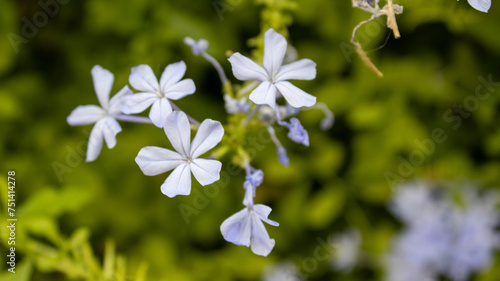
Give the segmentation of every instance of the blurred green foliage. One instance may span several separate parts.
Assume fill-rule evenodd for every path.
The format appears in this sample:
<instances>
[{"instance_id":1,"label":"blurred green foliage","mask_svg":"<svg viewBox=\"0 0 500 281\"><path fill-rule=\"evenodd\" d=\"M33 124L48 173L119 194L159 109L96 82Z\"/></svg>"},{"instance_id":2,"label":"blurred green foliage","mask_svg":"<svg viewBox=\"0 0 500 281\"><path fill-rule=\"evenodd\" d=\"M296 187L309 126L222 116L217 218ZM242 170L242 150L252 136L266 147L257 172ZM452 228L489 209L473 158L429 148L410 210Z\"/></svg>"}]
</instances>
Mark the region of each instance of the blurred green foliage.
<instances>
[{"instance_id":1,"label":"blurred green foliage","mask_svg":"<svg viewBox=\"0 0 500 281\"><path fill-rule=\"evenodd\" d=\"M381 280L380 259L387 250L391 236L400 226L384 207L395 183L417 177L435 180L473 180L488 188L500 188L500 137L498 84L488 89L480 79L500 81L500 11L495 2L488 15L474 10L464 1L396 1L404 7L404 13L397 18L402 38L394 41L382 18L360 29L362 46L385 76L379 80L344 43L348 44L353 26L370 16L362 10L352 8L349 0L273 1L226 0L206 1L134 1L121 2L105 0L69 1L57 5L58 10L23 43L12 45L12 33L23 37L24 19L33 23L35 14L45 11L37 1L3 0L0 5L0 140L1 171L15 170L18 224L16 248L19 259L15 280L95 280L104 276L110 280L193 280L258 280L263 266L290 259L309 280ZM159 190L165 176L145 177L133 160L141 147L152 145L169 147L165 134L154 126L122 123L123 131L117 137L117 146L112 150L104 148L97 161L84 164L85 146L91 127L69 127L65 119L76 106L97 103L90 74L93 65L98 64L116 74L113 94L127 84L131 66L148 63L157 74L169 63L184 60L188 66L186 76L195 80L197 92L177 104L196 119L226 120L219 80L211 66L182 43L183 37L204 38L210 42L208 52L219 60L234 82L225 51L237 51L248 54L263 43L257 35L274 25L280 25L301 58L309 58L318 63L316 80L293 82L325 104L335 113L336 120L332 129L326 132L319 130L321 112L312 110L300 113L300 120L309 132L311 146L306 148L287 140L285 131L278 135L288 150L291 163L287 169L278 163L274 145L265 142L252 164L265 172L264 184L257 191L256 201L273 207L270 219L280 222L280 227L267 229L277 245L267 258L254 255L249 249L224 242L219 227L223 220L241 209L243 172L231 173L226 161L223 167L231 176L211 199L196 182L190 196L165 197ZM317 240L352 227L359 228L363 237L362 248L371 258L347 276L333 272L326 261L319 261L314 271L305 271L303 263L319 245ZM499 280L500 258L497 253L495 269L478 275L475 280ZM178 207L182 204L201 209L186 222ZM435 142L432 133L437 129L442 130L443 143ZM3 208L6 200L6 182L1 182ZM0 278L10 278L4 262ZM5 222L6 210L2 208L1 220ZM387 181L388 172L394 175L394 181ZM8 234L3 227L2 244ZM262 9L266 3L276 9ZM406 161L412 167L401 170Z\"/></svg>"}]
</instances>

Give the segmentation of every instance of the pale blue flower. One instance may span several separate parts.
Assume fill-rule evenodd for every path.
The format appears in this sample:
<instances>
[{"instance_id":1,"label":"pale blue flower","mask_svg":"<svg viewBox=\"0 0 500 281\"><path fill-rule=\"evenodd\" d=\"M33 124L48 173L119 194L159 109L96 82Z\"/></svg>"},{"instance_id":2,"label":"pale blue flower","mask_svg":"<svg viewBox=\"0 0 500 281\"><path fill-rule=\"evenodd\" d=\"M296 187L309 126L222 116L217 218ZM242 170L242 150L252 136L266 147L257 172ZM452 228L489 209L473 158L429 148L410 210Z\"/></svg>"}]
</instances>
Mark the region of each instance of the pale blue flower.
<instances>
[{"instance_id":1,"label":"pale blue flower","mask_svg":"<svg viewBox=\"0 0 500 281\"><path fill-rule=\"evenodd\" d=\"M300 111L302 109L292 107L288 104L284 105L286 106L279 106L279 110L278 112L281 120L282 119L286 119L292 116L293 116L297 115Z\"/></svg>"},{"instance_id":2,"label":"pale blue flower","mask_svg":"<svg viewBox=\"0 0 500 281\"><path fill-rule=\"evenodd\" d=\"M258 169L253 169L253 171L251 171L250 170L249 175L246 176L246 181L250 182L255 188L261 185L263 181L263 178L264 174L262 170ZM251 167L250 169L252 169Z\"/></svg>"},{"instance_id":3,"label":"pale blue flower","mask_svg":"<svg viewBox=\"0 0 500 281\"><path fill-rule=\"evenodd\" d=\"M209 44L207 40L203 39L196 41L193 39L189 37L185 37L184 39L184 43L189 46L190 46L194 55L200 55L204 53L208 47Z\"/></svg>"},{"instance_id":4,"label":"pale blue flower","mask_svg":"<svg viewBox=\"0 0 500 281\"><path fill-rule=\"evenodd\" d=\"M270 238L263 223L264 222L274 226L279 226L278 223L268 219L271 209L267 206L260 204L247 207L225 220L221 226L221 232L225 240L240 246L245 246L250 247L255 254L263 256L267 256L272 250L275 244L275 240Z\"/></svg>"},{"instance_id":5,"label":"pale blue flower","mask_svg":"<svg viewBox=\"0 0 500 281\"><path fill-rule=\"evenodd\" d=\"M457 281L465 281L474 273L489 266L493 258L493 251L500 249L500 234L496 229L500 222L500 215L496 207L499 197L491 193L481 196L474 189L462 189L463 205L457 205L445 189L436 189L422 183L411 183L398 188L389 208L406 224L406 229L395 238L393 248L387 259L387 279L391 281L411 280L437 280L438 275L445 275Z\"/></svg>"},{"instance_id":6,"label":"pale blue flower","mask_svg":"<svg viewBox=\"0 0 500 281\"><path fill-rule=\"evenodd\" d=\"M286 167L290 166L289 165L289 158L288 158L286 149L282 146L278 146L280 147L277 147L278 151L278 159L281 164Z\"/></svg>"},{"instance_id":7,"label":"pale blue flower","mask_svg":"<svg viewBox=\"0 0 500 281\"><path fill-rule=\"evenodd\" d=\"M129 78L130 85L137 90L142 91L127 98L123 104L122 111L127 114L138 113L142 112L151 106L151 108L149 116L154 125L160 128L164 126L166 119L173 110L170 100L177 100L195 92L195 86L193 80L189 79L180 80L184 75L186 71L186 67L185 62L181 61L167 66L162 74L159 83L152 69L147 65L140 65L132 68Z\"/></svg>"},{"instance_id":8,"label":"pale blue flower","mask_svg":"<svg viewBox=\"0 0 500 281\"><path fill-rule=\"evenodd\" d=\"M267 127L267 128L270 134L271 139L275 144L277 148L278 158L279 161L282 165L287 166L289 165L289 158L288 158L286 150L282 145L276 136L274 129L270 126Z\"/></svg>"},{"instance_id":9,"label":"pale blue flower","mask_svg":"<svg viewBox=\"0 0 500 281\"><path fill-rule=\"evenodd\" d=\"M67 119L68 124L72 126L82 125L95 124L90 134L87 151L86 162L95 161L102 149L104 139L109 149L113 148L116 144L116 135L121 131L121 127L116 120L122 112L120 110L123 100L132 94L128 86L123 87L113 98L109 99L114 79L114 75L112 73L98 65L92 67L91 74L93 79L94 87L96 93L101 107L94 105L89 105L79 106L71 112Z\"/></svg>"},{"instance_id":10,"label":"pale blue flower","mask_svg":"<svg viewBox=\"0 0 500 281\"><path fill-rule=\"evenodd\" d=\"M290 105L297 108L304 106L308 107L313 106L316 102L316 98L293 85L287 80L313 80L316 76L316 63L309 59L303 59L286 65L282 65L285 55L287 47L287 41L283 36L270 28L264 35L264 54L263 67L239 53L235 53L229 58L234 76L238 79L245 81L250 80L262 82L251 93L249 97L255 104L268 104L271 108L276 109L276 98L281 94Z\"/></svg>"},{"instance_id":11,"label":"pale blue flower","mask_svg":"<svg viewBox=\"0 0 500 281\"><path fill-rule=\"evenodd\" d=\"M219 180L221 167L221 163L216 160L209 160L197 158L217 145L221 140L224 134L224 130L220 122L209 119L204 120L199 127L195 137L190 143L190 124L185 113L181 111L174 111L167 118L165 125L164 130L173 147L176 151L158 147L151 146L142 148L139 152L135 160L145 175L152 176L164 173L168 171L173 170L162 185L161 192L169 197L173 197L177 195L189 195L191 191L191 172L201 185L205 186Z\"/></svg>"},{"instance_id":12,"label":"pale blue flower","mask_svg":"<svg viewBox=\"0 0 500 281\"><path fill-rule=\"evenodd\" d=\"M437 191L432 189L423 182L409 182L406 184L396 189L391 200L389 202L388 206L391 212L397 216L400 220L409 225L413 224L420 220L434 219L435 214L441 212L437 209L442 209L443 204L437 201Z\"/></svg>"},{"instance_id":13,"label":"pale blue flower","mask_svg":"<svg viewBox=\"0 0 500 281\"><path fill-rule=\"evenodd\" d=\"M240 112L247 113L249 112L250 108L251 105L246 96L243 97L239 99L233 99L229 94L225 94L224 96L225 106L227 113L232 114L236 114Z\"/></svg>"},{"instance_id":14,"label":"pale blue flower","mask_svg":"<svg viewBox=\"0 0 500 281\"><path fill-rule=\"evenodd\" d=\"M498 197L496 193L491 192L482 197L478 195L475 190L469 189L465 195L466 209L457 208L454 213L455 217L453 221L455 229L454 241L453 245L450 249L448 265L446 271L448 276L458 281L466 281L472 273L487 267L493 262L494 256L494 250L500 250L500 233L494 229L500 225L500 215L495 205L498 201Z\"/></svg>"},{"instance_id":15,"label":"pale blue flower","mask_svg":"<svg viewBox=\"0 0 500 281\"><path fill-rule=\"evenodd\" d=\"M309 138L308 133L303 127L298 119L294 117L290 119L290 123L287 124L287 128L289 129L288 137L295 142L300 143L306 146L309 146Z\"/></svg>"},{"instance_id":16,"label":"pale blue flower","mask_svg":"<svg viewBox=\"0 0 500 281\"><path fill-rule=\"evenodd\" d=\"M271 209L270 207L260 204L254 204L255 191L256 187L252 183L260 183L260 170L256 170L259 175L255 175L253 179L250 174L250 180L246 180L244 183L245 193L243 204L247 207L225 220L220 227L224 239L237 245L250 247L255 254L263 256L267 256L271 251L275 244L275 240L270 238L263 223L264 222L274 226L280 226L277 222L268 219Z\"/></svg>"}]
</instances>

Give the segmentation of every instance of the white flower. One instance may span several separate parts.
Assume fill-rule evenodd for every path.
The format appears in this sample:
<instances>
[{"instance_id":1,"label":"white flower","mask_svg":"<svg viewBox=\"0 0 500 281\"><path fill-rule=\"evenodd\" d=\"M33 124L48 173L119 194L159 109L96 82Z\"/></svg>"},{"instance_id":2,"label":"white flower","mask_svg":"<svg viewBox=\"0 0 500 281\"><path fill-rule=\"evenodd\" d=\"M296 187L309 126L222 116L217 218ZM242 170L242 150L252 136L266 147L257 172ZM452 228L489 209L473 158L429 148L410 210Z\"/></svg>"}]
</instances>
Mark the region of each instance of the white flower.
<instances>
[{"instance_id":1,"label":"white flower","mask_svg":"<svg viewBox=\"0 0 500 281\"><path fill-rule=\"evenodd\" d=\"M491 0L468 0L469 4L474 8L479 11L487 13L491 6Z\"/></svg>"},{"instance_id":2,"label":"white flower","mask_svg":"<svg viewBox=\"0 0 500 281\"><path fill-rule=\"evenodd\" d=\"M232 70L235 77L240 80L249 80L262 81L257 88L253 90L248 98L257 104L266 104L275 109L276 105L276 100L279 91L290 105L297 108L304 106L310 107L316 103L316 98L293 85L286 80L313 80L316 76L316 63L309 59L303 59L286 65L282 65L283 60L287 49L287 41L283 36L270 28L265 34L264 45L264 54L263 67L246 57L238 53L233 54L229 59L232 66Z\"/></svg>"},{"instance_id":3,"label":"white flower","mask_svg":"<svg viewBox=\"0 0 500 281\"><path fill-rule=\"evenodd\" d=\"M91 74L93 79L94 87L96 93L101 107L94 105L89 105L79 106L71 112L67 119L68 124L72 126L82 125L86 125L95 123L90 135L87 151L86 162L94 161L100 153L103 143L105 139L108 148L113 148L116 144L116 135L121 132L121 128L116 118L120 113L121 104L123 99L132 94L128 86L123 87L110 101L109 98L110 93L114 80L114 76L112 73L98 65L92 67Z\"/></svg>"},{"instance_id":4,"label":"white flower","mask_svg":"<svg viewBox=\"0 0 500 281\"><path fill-rule=\"evenodd\" d=\"M302 281L304 280L301 276L297 268L293 262L289 261L285 261L277 264L266 265L263 270L261 281Z\"/></svg>"},{"instance_id":5,"label":"white flower","mask_svg":"<svg viewBox=\"0 0 500 281\"><path fill-rule=\"evenodd\" d=\"M360 232L356 229L351 229L343 233L337 234L333 236L330 242L331 247L334 249L333 255L331 256L330 263L335 270L340 271L346 273L350 272L356 265L358 261L360 254L361 236Z\"/></svg>"},{"instance_id":6,"label":"white flower","mask_svg":"<svg viewBox=\"0 0 500 281\"><path fill-rule=\"evenodd\" d=\"M243 204L247 207L225 220L220 227L224 239L237 245L250 247L255 254L263 256L267 256L271 251L275 244L275 240L270 238L262 221L274 226L278 226L280 224L267 218L272 210L270 207L260 204L254 205L253 198L255 194L255 188L250 181L245 181L245 196Z\"/></svg>"},{"instance_id":7,"label":"white flower","mask_svg":"<svg viewBox=\"0 0 500 281\"><path fill-rule=\"evenodd\" d=\"M163 148L150 146L142 148L139 152L135 160L145 175L152 176L167 172L173 169L173 171L167 178L161 187L161 192L169 197L173 197L177 195L189 195L191 191L191 172L201 185L205 186L219 180L221 167L221 163L216 160L209 160L198 158L201 155L211 149L220 142L224 134L224 130L220 122L209 119L204 120L199 127L198 132L190 144L190 125L187 117L185 113L181 111L173 111L166 119L164 130L173 147L178 152Z\"/></svg>"},{"instance_id":8,"label":"white flower","mask_svg":"<svg viewBox=\"0 0 500 281\"><path fill-rule=\"evenodd\" d=\"M194 93L195 89L194 82L190 79L179 80L185 75L186 67L184 61L179 62L170 64L165 69L160 79L159 84L152 70L148 65L140 65L132 68L129 78L129 82L132 87L141 92L128 97L125 101L123 106L122 111L127 114L139 113L143 111L151 105L152 105L149 116L154 125L162 129L167 117L172 111L172 107L169 100L177 100L187 95Z\"/></svg>"}]
</instances>

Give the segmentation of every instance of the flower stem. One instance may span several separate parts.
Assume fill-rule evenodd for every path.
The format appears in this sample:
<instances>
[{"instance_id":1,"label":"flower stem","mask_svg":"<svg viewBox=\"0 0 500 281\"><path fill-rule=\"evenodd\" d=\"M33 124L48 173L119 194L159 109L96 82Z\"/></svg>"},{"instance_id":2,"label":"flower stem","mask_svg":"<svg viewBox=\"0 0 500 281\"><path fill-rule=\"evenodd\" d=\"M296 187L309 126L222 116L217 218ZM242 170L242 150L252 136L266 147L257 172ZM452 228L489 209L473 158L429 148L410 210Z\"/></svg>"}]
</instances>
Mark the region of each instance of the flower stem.
<instances>
[{"instance_id":1,"label":"flower stem","mask_svg":"<svg viewBox=\"0 0 500 281\"><path fill-rule=\"evenodd\" d=\"M224 85L226 84L228 80L222 67L215 58L214 58L205 52L204 51L201 55L209 62L212 64L217 71L221 81L222 85Z\"/></svg>"},{"instance_id":2,"label":"flower stem","mask_svg":"<svg viewBox=\"0 0 500 281\"><path fill-rule=\"evenodd\" d=\"M359 24L354 27L351 38L350 42L354 45L357 46L358 43L355 40L355 35L357 31L357 29L361 27L361 26L374 20L375 20L375 17L373 16L368 19L359 23Z\"/></svg>"},{"instance_id":3,"label":"flower stem","mask_svg":"<svg viewBox=\"0 0 500 281\"><path fill-rule=\"evenodd\" d=\"M199 127L201 123L192 117L190 115L186 114L188 118L189 121L193 124ZM177 105L170 100L169 101L171 105L174 110L183 111L185 113L184 111L180 109Z\"/></svg>"},{"instance_id":4,"label":"flower stem","mask_svg":"<svg viewBox=\"0 0 500 281\"><path fill-rule=\"evenodd\" d=\"M311 108L321 109L325 116L321 122L321 129L323 130L327 130L331 128L332 127L335 120L335 117L332 111L328 108L326 104L322 102L318 102Z\"/></svg>"},{"instance_id":5,"label":"flower stem","mask_svg":"<svg viewBox=\"0 0 500 281\"><path fill-rule=\"evenodd\" d=\"M260 105L256 105L245 121L245 126L249 124L249 123L256 113L261 107L262 105L258 104Z\"/></svg>"},{"instance_id":6,"label":"flower stem","mask_svg":"<svg viewBox=\"0 0 500 281\"><path fill-rule=\"evenodd\" d=\"M261 83L261 81L255 81L249 84L239 91L239 94L245 94L251 91Z\"/></svg>"},{"instance_id":7,"label":"flower stem","mask_svg":"<svg viewBox=\"0 0 500 281\"><path fill-rule=\"evenodd\" d=\"M127 122L138 123L153 124L151 120L149 118L141 116L129 115L119 115L115 118L118 120Z\"/></svg>"}]
</instances>

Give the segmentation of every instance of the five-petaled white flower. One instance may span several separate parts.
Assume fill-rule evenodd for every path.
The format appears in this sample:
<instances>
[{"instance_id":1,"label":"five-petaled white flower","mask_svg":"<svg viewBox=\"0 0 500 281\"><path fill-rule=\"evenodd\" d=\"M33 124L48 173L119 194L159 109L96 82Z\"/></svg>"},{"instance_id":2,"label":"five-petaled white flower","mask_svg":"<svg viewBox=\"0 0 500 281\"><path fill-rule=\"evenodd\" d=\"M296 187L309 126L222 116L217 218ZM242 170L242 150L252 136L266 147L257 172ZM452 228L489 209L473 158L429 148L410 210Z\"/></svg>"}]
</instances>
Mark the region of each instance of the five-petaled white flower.
<instances>
[{"instance_id":1,"label":"five-petaled white flower","mask_svg":"<svg viewBox=\"0 0 500 281\"><path fill-rule=\"evenodd\" d=\"M164 130L173 147L177 152L163 148L150 146L142 148L139 152L135 160L145 175L152 176L167 172L174 169L161 186L161 192L169 197L173 197L177 195L189 195L191 191L191 172L201 185L205 186L219 180L221 167L221 163L216 160L209 160L198 158L201 155L211 149L220 142L224 134L224 130L220 122L209 119L204 120L201 124L195 137L190 144L190 125L187 117L185 113L181 111L173 111L166 119Z\"/></svg>"},{"instance_id":2,"label":"five-petaled white flower","mask_svg":"<svg viewBox=\"0 0 500 281\"><path fill-rule=\"evenodd\" d=\"M233 215L224 221L220 228L224 239L237 245L250 247L255 254L263 256L267 256L271 251L275 244L275 240L271 239L262 221L274 226L278 226L280 224L267 218L272 210L270 207L260 204L254 205L254 199L256 186L254 186L253 180L247 178L244 184L246 190L243 204L247 207ZM256 181L259 183L262 181Z\"/></svg>"},{"instance_id":3,"label":"five-petaled white flower","mask_svg":"<svg viewBox=\"0 0 500 281\"><path fill-rule=\"evenodd\" d=\"M132 68L129 78L129 82L132 87L142 92L132 95L126 99L122 108L123 112L128 114L139 113L143 111L151 105L152 105L149 116L154 125L162 129L167 117L173 110L169 100L176 100L195 92L195 86L192 79L187 79L179 80L185 75L186 67L184 61L179 62L170 64L165 69L160 79L159 83L152 70L148 65L140 65Z\"/></svg>"},{"instance_id":4,"label":"five-petaled white flower","mask_svg":"<svg viewBox=\"0 0 500 281\"><path fill-rule=\"evenodd\" d=\"M93 79L94 87L96 93L101 107L94 105L89 105L79 106L71 112L67 119L68 124L72 126L82 125L86 125L95 123L90 135L87 149L86 162L94 161L100 153L104 140L106 141L108 148L113 148L116 144L116 135L122 130L116 119L121 113L120 110L123 99L132 94L128 86L123 87L113 98L109 99L110 92L114 81L114 76L112 73L98 65L92 67L91 74Z\"/></svg>"},{"instance_id":5,"label":"five-petaled white flower","mask_svg":"<svg viewBox=\"0 0 500 281\"><path fill-rule=\"evenodd\" d=\"M264 43L264 52L263 67L246 57L238 53L233 54L229 59L232 66L232 70L235 77L240 80L248 80L263 81L252 92L249 97L255 104L266 104L276 109L276 99L278 95L278 91L292 107L313 106L316 102L316 98L293 85L286 80L313 80L316 76L316 63L309 59L302 59L286 65L282 65L285 55L287 47L287 41L283 36L270 28L265 34Z\"/></svg>"}]
</instances>

